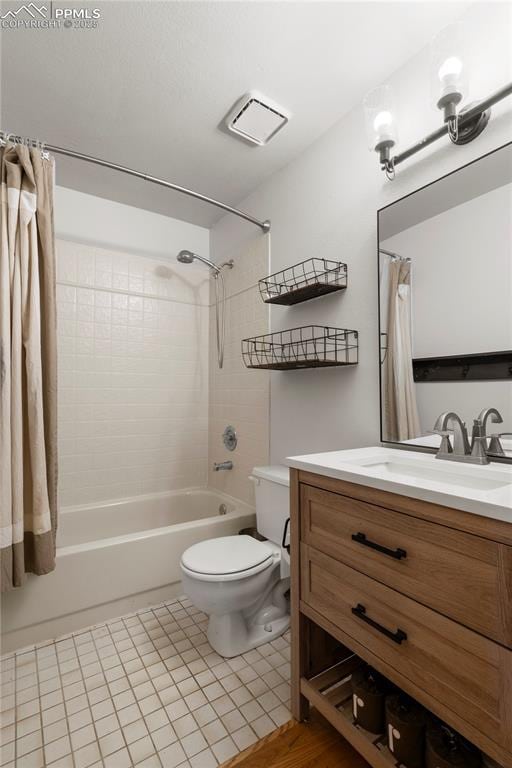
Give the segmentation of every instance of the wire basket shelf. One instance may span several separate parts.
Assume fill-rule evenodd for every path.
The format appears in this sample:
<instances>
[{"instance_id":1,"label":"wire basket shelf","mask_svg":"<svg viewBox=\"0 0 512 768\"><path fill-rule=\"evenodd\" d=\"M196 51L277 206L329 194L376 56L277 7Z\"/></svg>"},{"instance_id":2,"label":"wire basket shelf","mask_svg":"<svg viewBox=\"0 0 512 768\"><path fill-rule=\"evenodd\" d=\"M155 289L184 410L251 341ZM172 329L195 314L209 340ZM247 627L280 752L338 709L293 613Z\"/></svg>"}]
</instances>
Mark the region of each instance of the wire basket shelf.
<instances>
[{"instance_id":1,"label":"wire basket shelf","mask_svg":"<svg viewBox=\"0 0 512 768\"><path fill-rule=\"evenodd\" d=\"M348 269L346 264L336 261L319 258L312 258L259 280L260 293L264 302L271 304L292 305L347 288L347 277Z\"/></svg>"},{"instance_id":2,"label":"wire basket shelf","mask_svg":"<svg viewBox=\"0 0 512 768\"><path fill-rule=\"evenodd\" d=\"M358 363L358 331L324 326L311 325L295 328L242 340L242 357L247 368L275 370L285 370L354 365Z\"/></svg>"}]
</instances>

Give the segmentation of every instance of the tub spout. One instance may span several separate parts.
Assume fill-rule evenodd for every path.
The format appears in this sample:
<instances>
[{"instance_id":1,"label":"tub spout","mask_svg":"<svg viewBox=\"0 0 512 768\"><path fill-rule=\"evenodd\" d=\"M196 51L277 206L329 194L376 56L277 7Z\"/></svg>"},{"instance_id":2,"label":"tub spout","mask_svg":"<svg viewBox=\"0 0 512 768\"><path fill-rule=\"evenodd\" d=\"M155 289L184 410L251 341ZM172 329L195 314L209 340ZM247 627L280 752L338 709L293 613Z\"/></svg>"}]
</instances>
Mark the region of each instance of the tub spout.
<instances>
[{"instance_id":1,"label":"tub spout","mask_svg":"<svg viewBox=\"0 0 512 768\"><path fill-rule=\"evenodd\" d=\"M229 460L227 461L221 462L219 463L215 462L213 466L214 471L219 472L217 471L224 470L232 470L233 468L233 462Z\"/></svg>"}]
</instances>

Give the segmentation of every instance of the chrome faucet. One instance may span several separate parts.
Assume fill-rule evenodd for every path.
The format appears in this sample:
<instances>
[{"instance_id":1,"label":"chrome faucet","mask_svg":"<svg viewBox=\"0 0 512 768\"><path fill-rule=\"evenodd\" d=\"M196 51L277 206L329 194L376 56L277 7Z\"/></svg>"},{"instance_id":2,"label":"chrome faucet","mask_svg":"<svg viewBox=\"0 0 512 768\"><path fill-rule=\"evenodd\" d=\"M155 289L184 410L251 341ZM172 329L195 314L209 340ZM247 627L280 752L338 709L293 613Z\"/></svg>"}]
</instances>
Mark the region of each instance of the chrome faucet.
<instances>
[{"instance_id":1,"label":"chrome faucet","mask_svg":"<svg viewBox=\"0 0 512 768\"><path fill-rule=\"evenodd\" d=\"M488 464L489 460L486 450L486 442L487 438L483 435L473 434L473 446L470 445L466 424L455 412L445 412L439 416L434 427L434 433L441 435L441 445L435 457L439 459L479 464ZM450 432L453 432L453 449L449 441Z\"/></svg>"},{"instance_id":2,"label":"chrome faucet","mask_svg":"<svg viewBox=\"0 0 512 768\"><path fill-rule=\"evenodd\" d=\"M233 468L233 463L230 459L226 461L218 463L216 461L213 466L214 471L219 472L217 471L224 470L232 470Z\"/></svg>"}]
</instances>

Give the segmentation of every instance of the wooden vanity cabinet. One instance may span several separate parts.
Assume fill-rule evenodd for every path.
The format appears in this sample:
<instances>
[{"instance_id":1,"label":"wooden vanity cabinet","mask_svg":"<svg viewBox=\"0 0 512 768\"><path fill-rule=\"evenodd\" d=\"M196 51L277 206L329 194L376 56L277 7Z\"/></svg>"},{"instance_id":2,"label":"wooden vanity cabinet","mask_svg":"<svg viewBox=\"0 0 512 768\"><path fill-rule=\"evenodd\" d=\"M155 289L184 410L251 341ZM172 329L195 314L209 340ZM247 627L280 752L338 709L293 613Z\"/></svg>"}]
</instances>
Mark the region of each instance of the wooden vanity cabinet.
<instances>
[{"instance_id":1,"label":"wooden vanity cabinet","mask_svg":"<svg viewBox=\"0 0 512 768\"><path fill-rule=\"evenodd\" d=\"M316 706L374 767L395 765L391 753L376 746L351 723L351 717L339 704L350 699L350 683L343 682L362 658L505 767L512 768L512 525L451 509L298 470L291 470L292 668L292 710L298 720L306 718L309 704Z\"/></svg>"}]
</instances>

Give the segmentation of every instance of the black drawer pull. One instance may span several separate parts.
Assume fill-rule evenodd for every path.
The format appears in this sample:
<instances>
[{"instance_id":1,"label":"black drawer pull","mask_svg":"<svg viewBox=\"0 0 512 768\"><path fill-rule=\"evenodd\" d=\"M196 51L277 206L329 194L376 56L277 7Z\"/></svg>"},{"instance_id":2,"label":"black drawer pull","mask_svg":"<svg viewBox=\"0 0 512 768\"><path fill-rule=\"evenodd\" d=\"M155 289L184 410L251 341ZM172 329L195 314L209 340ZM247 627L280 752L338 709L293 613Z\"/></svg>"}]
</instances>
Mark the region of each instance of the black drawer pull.
<instances>
[{"instance_id":1,"label":"black drawer pull","mask_svg":"<svg viewBox=\"0 0 512 768\"><path fill-rule=\"evenodd\" d=\"M398 548L394 550L383 546L368 539L364 533L360 532L351 535L352 540L363 545L398 560L404 559L407 557L407 553L403 548Z\"/></svg>"},{"instance_id":2,"label":"black drawer pull","mask_svg":"<svg viewBox=\"0 0 512 768\"><path fill-rule=\"evenodd\" d=\"M360 619L380 632L397 644L401 644L405 640L407 640L407 635L403 630L399 629L393 632L384 627L374 620L367 616L365 606L359 603L357 606L352 608L352 613Z\"/></svg>"}]
</instances>

